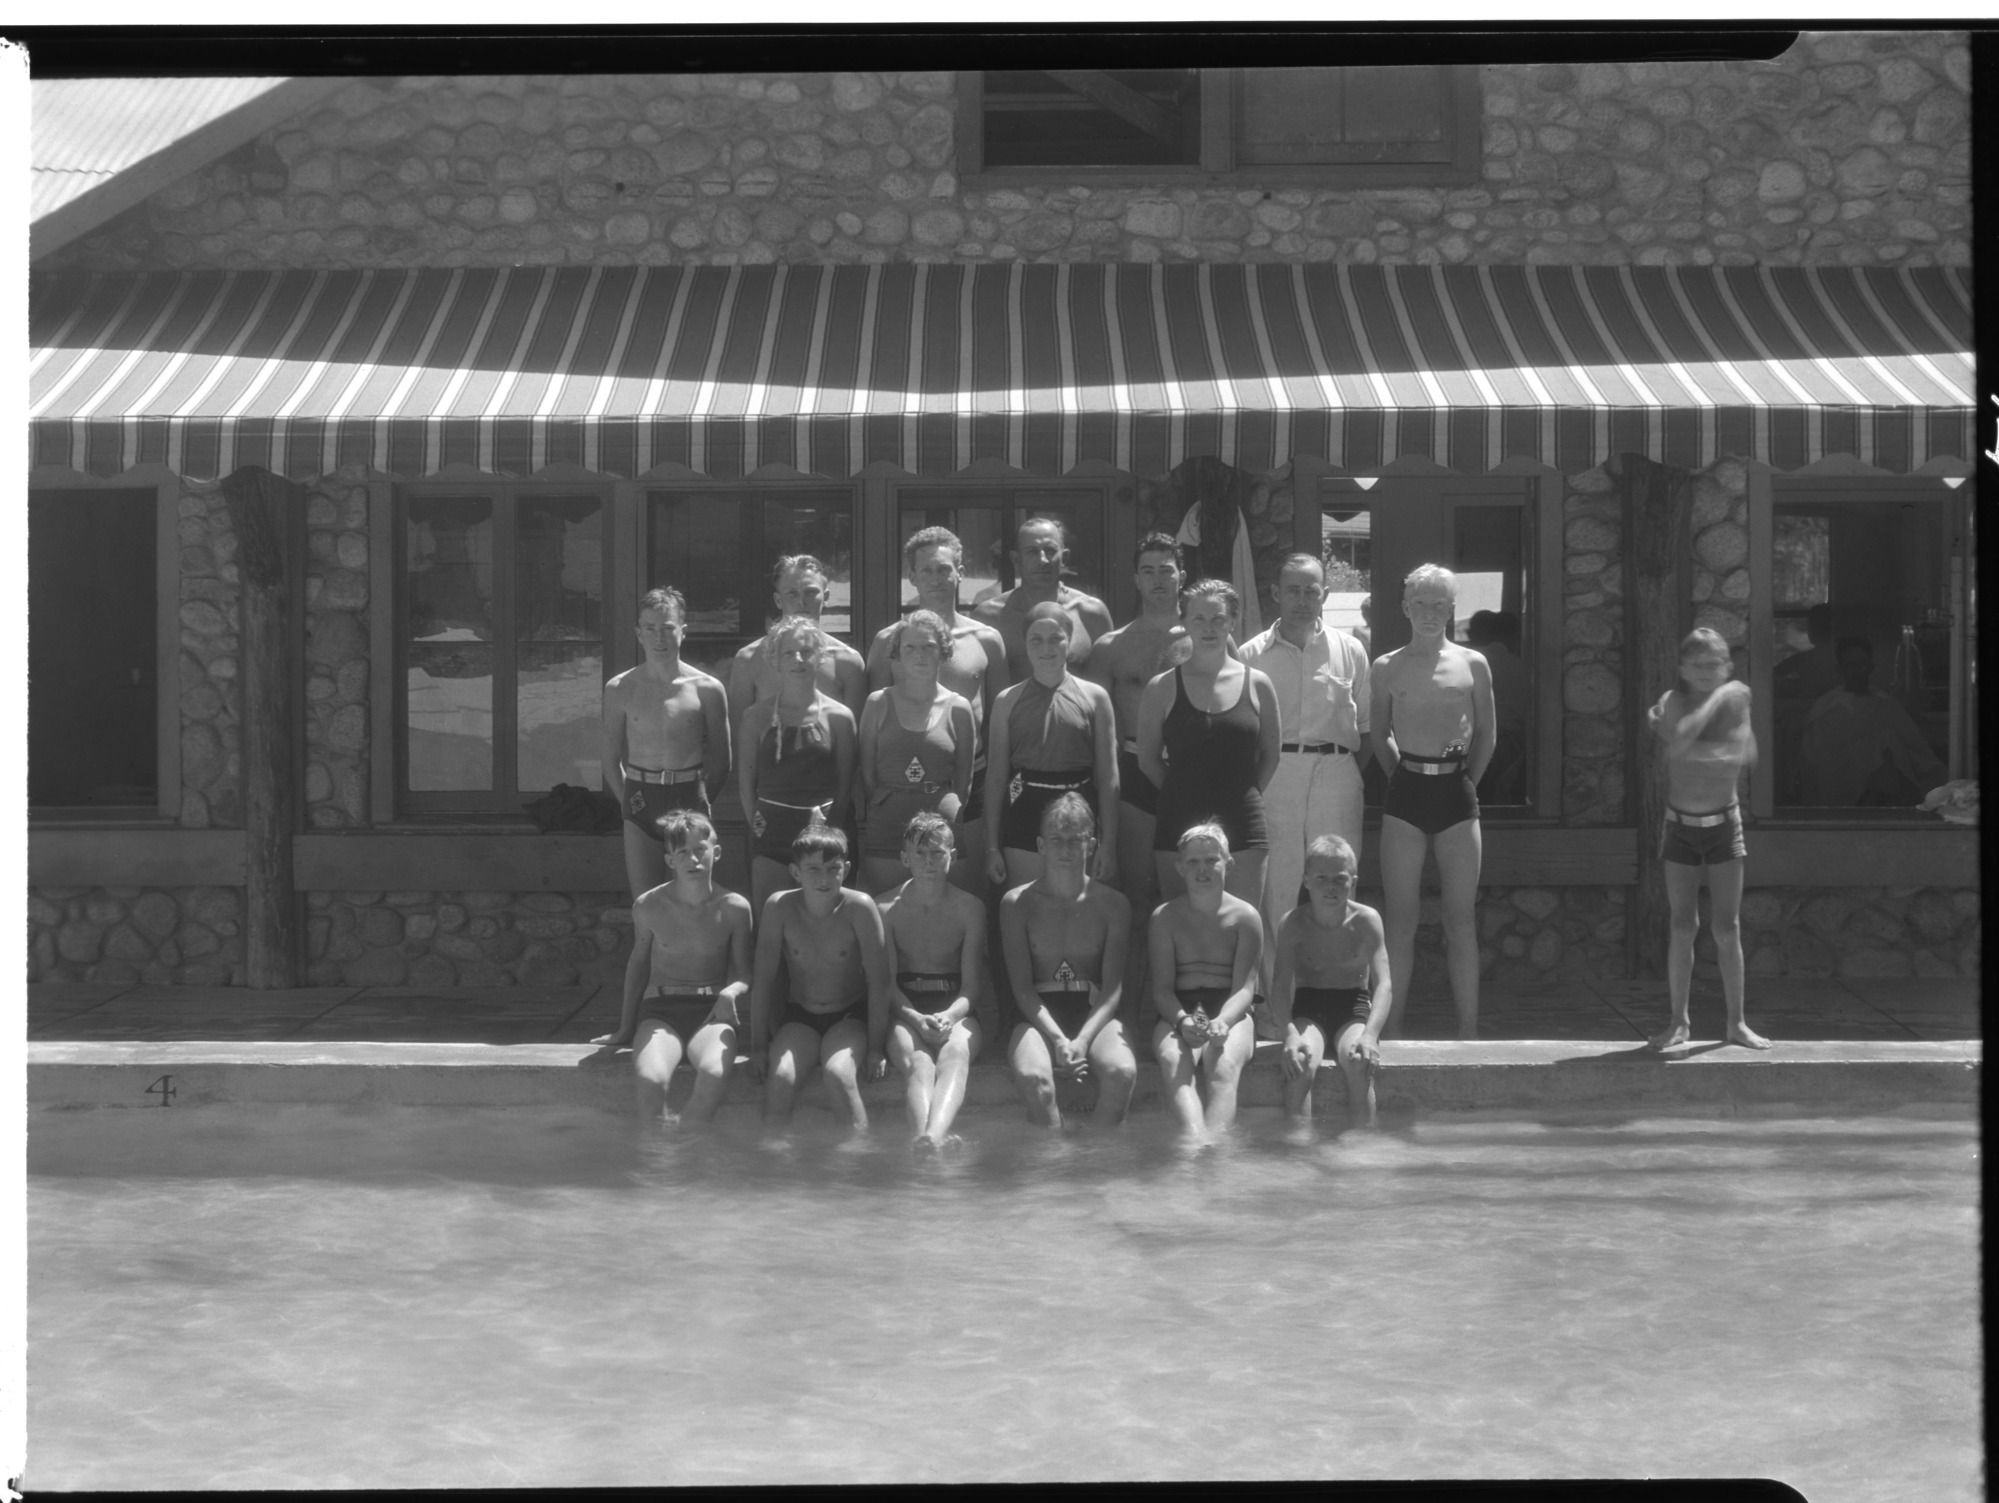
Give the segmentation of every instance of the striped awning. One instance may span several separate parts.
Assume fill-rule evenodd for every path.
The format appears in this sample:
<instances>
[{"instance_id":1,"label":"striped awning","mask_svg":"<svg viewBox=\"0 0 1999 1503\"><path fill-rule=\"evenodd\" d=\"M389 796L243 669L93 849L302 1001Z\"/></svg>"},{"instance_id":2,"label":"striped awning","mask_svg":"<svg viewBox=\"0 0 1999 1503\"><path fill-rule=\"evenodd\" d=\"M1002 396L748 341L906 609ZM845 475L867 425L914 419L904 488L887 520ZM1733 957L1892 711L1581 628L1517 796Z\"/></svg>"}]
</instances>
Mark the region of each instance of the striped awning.
<instances>
[{"instance_id":1,"label":"striped awning","mask_svg":"<svg viewBox=\"0 0 1999 1503\"><path fill-rule=\"evenodd\" d=\"M1049 476L1094 459L1146 476L1203 453L1258 471L1308 453L1362 473L1410 453L1474 474L1516 455L1575 472L1627 451L1695 469L1731 453L1790 468L1839 452L1900 473L1939 455L1973 455L1969 275L1954 269L1524 267L1520 266L898 265L54 275L36 280L31 311L32 460L109 476L148 461L203 479L252 463L303 479L358 461L407 477L458 464L519 475L562 461L625 477L671 461L720 478L775 463L842 478L877 460L940 477L986 457Z\"/></svg>"}]
</instances>

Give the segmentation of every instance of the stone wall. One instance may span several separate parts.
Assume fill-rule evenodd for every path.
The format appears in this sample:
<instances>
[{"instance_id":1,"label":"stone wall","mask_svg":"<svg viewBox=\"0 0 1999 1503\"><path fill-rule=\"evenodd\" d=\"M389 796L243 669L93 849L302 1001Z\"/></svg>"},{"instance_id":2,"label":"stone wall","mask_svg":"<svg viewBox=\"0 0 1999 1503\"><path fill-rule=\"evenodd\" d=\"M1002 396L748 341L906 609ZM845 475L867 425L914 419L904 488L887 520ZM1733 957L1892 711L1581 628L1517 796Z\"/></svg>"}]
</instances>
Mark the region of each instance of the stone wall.
<instances>
[{"instance_id":1,"label":"stone wall","mask_svg":"<svg viewBox=\"0 0 1999 1503\"><path fill-rule=\"evenodd\" d=\"M1236 260L1640 264L1969 264L1969 55L1963 32L1812 33L1770 63L1672 62L1485 66L1482 182L1453 190L1347 191L1287 181L1184 185L1159 177L967 189L954 149L956 75L948 72L397 78L366 81L165 189L45 263L102 269L1037 260Z\"/></svg>"},{"instance_id":2,"label":"stone wall","mask_svg":"<svg viewBox=\"0 0 1999 1503\"><path fill-rule=\"evenodd\" d=\"M136 984L243 985L245 980L240 889L221 887L168 888L114 887L105 888L39 887L29 893L29 979L33 981L77 981L125 985Z\"/></svg>"},{"instance_id":3,"label":"stone wall","mask_svg":"<svg viewBox=\"0 0 1999 1503\"><path fill-rule=\"evenodd\" d=\"M312 985L545 986L615 982L622 978L631 940L630 910L624 893L376 892L314 892L307 895L307 982Z\"/></svg>"},{"instance_id":4,"label":"stone wall","mask_svg":"<svg viewBox=\"0 0 1999 1503\"><path fill-rule=\"evenodd\" d=\"M188 829L242 826L239 675L240 578L235 560L236 540L223 495L216 484L186 481L179 503L180 577L180 687L181 825Z\"/></svg>"},{"instance_id":5,"label":"stone wall","mask_svg":"<svg viewBox=\"0 0 1999 1503\"><path fill-rule=\"evenodd\" d=\"M1980 976L1981 896L1977 889L1776 887L1748 889L1742 903L1743 942L1749 974L1851 978ZM1711 959L1712 946L1704 928L1701 955Z\"/></svg>"},{"instance_id":6,"label":"stone wall","mask_svg":"<svg viewBox=\"0 0 1999 1503\"><path fill-rule=\"evenodd\" d=\"M305 741L306 745L305 819L309 828L319 831L369 824L369 566L369 495L367 470L355 465L314 483L307 498Z\"/></svg>"},{"instance_id":7,"label":"stone wall","mask_svg":"<svg viewBox=\"0 0 1999 1503\"><path fill-rule=\"evenodd\" d=\"M1622 502L1613 478L1600 467L1564 478L1562 813L1565 824L1617 824L1625 820L1625 748L1624 617L1622 571Z\"/></svg>"}]
</instances>

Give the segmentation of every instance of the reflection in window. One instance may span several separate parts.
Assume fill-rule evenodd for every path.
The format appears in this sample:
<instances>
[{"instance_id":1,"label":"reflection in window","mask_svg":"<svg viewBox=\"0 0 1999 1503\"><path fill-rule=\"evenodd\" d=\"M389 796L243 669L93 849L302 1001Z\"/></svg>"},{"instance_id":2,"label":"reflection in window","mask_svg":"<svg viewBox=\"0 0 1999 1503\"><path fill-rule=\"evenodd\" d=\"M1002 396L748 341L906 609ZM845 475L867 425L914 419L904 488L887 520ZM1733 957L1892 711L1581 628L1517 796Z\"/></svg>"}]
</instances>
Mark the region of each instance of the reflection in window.
<instances>
[{"instance_id":1,"label":"reflection in window","mask_svg":"<svg viewBox=\"0 0 1999 1503\"><path fill-rule=\"evenodd\" d=\"M544 792L561 781L596 788L601 780L600 722L603 675L602 610L603 595L602 506L596 496L523 500L517 506L514 563L515 568L517 787L522 792Z\"/></svg>"},{"instance_id":2,"label":"reflection in window","mask_svg":"<svg viewBox=\"0 0 1999 1503\"><path fill-rule=\"evenodd\" d=\"M1952 686L1943 502L1927 500L1781 503L1773 509L1772 548L1774 799L1779 807L1911 807L1948 775Z\"/></svg>"},{"instance_id":3,"label":"reflection in window","mask_svg":"<svg viewBox=\"0 0 1999 1503\"><path fill-rule=\"evenodd\" d=\"M1483 654L1491 671L1497 732L1494 754L1477 789L1482 803L1498 805L1527 803L1532 700L1523 639L1525 571L1524 509L1516 506L1460 505L1454 508L1458 590L1453 637Z\"/></svg>"},{"instance_id":4,"label":"reflection in window","mask_svg":"<svg viewBox=\"0 0 1999 1503\"><path fill-rule=\"evenodd\" d=\"M487 497L450 495L409 501L405 537L407 787L413 791L478 791L493 787L494 660L492 638L494 567L494 503Z\"/></svg>"}]
</instances>

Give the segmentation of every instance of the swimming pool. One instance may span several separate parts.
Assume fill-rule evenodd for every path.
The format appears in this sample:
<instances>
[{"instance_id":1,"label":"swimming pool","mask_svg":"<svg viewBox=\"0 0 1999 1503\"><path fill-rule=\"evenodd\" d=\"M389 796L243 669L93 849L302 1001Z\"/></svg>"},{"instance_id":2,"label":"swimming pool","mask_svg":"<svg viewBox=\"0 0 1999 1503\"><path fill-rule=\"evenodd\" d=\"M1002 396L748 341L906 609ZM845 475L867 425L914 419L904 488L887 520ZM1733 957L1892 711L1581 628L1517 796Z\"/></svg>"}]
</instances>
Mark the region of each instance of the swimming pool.
<instances>
[{"instance_id":1,"label":"swimming pool","mask_svg":"<svg viewBox=\"0 0 1999 1503\"><path fill-rule=\"evenodd\" d=\"M855 1144L807 1112L787 1146L768 1146L733 1108L712 1136L674 1136L596 1111L217 1105L189 1109L34 1111L29 1130L28 1488L569 1485L1445 1476L1771 1476L1827 1500L1948 1500L1982 1495L1975 1122L1959 1118L1487 1121L1424 1119L1389 1132L1290 1141L1275 1114L1253 1112L1219 1149L1189 1155L1156 1113L1107 1138L1049 1136L992 1115L970 1122L961 1152L919 1160L892 1129Z\"/></svg>"}]
</instances>

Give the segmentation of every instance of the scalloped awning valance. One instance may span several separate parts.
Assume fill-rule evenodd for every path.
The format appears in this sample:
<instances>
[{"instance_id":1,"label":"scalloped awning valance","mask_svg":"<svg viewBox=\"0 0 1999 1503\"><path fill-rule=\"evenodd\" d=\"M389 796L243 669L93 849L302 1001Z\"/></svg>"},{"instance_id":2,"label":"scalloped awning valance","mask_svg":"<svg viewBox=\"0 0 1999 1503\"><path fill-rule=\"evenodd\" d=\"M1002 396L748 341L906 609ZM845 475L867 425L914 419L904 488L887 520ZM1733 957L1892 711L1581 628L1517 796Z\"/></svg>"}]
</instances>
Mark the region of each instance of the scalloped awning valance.
<instances>
[{"instance_id":1,"label":"scalloped awning valance","mask_svg":"<svg viewBox=\"0 0 1999 1503\"><path fill-rule=\"evenodd\" d=\"M31 312L31 460L109 476L146 461L204 479L253 463L304 480L356 461L409 477L457 464L521 474L561 461L628 477L670 460L720 479L775 463L842 478L879 459L937 477L986 457L1050 476L1092 459L1148 475L1203 453L1255 471L1310 453L1363 473L1411 452L1466 473L1521 455L1574 472L1626 451L1697 469L1728 453L1791 469L1836 452L1900 473L1939 455L1973 455L1969 275L1958 269L1028 264L62 274L35 279Z\"/></svg>"}]
</instances>

